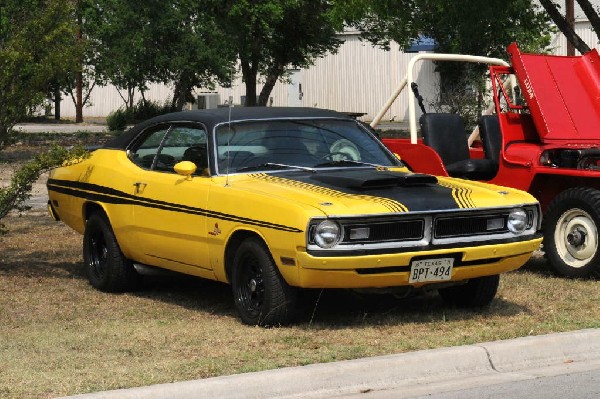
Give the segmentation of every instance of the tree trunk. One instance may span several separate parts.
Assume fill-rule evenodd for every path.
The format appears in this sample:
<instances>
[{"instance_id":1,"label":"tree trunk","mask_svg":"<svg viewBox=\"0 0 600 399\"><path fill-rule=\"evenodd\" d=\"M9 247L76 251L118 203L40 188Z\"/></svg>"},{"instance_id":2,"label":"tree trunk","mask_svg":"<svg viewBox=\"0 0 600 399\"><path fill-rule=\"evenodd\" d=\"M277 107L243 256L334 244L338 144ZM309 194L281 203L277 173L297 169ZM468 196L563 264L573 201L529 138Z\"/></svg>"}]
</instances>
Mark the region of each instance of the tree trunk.
<instances>
[{"instance_id":1,"label":"tree trunk","mask_svg":"<svg viewBox=\"0 0 600 399\"><path fill-rule=\"evenodd\" d=\"M588 19L594 30L598 39L600 39L600 17L598 13L591 4L589 0L576 0L582 9Z\"/></svg>"},{"instance_id":2,"label":"tree trunk","mask_svg":"<svg viewBox=\"0 0 600 399\"><path fill-rule=\"evenodd\" d=\"M177 91L177 96L175 106L175 110L178 111L182 111L185 101L187 95L186 94L188 91L187 85L185 81L185 77L183 75L178 82L175 84L178 86Z\"/></svg>"},{"instance_id":3,"label":"tree trunk","mask_svg":"<svg viewBox=\"0 0 600 399\"><path fill-rule=\"evenodd\" d=\"M266 106L269 99L271 93L276 83L283 73L285 69L283 66L279 66L272 68L270 72L266 78L265 84L262 89L259 96L258 101L258 106Z\"/></svg>"},{"instance_id":4,"label":"tree trunk","mask_svg":"<svg viewBox=\"0 0 600 399\"><path fill-rule=\"evenodd\" d=\"M57 85L54 90L54 119L56 120L60 120L61 116L61 100L62 100L60 87Z\"/></svg>"},{"instance_id":5,"label":"tree trunk","mask_svg":"<svg viewBox=\"0 0 600 399\"><path fill-rule=\"evenodd\" d=\"M82 72L78 72L76 79L76 105L75 103L76 110L76 118L75 123L79 123L83 122L83 76Z\"/></svg>"},{"instance_id":6,"label":"tree trunk","mask_svg":"<svg viewBox=\"0 0 600 399\"><path fill-rule=\"evenodd\" d=\"M257 71L254 65L256 64L251 65L251 63L246 60L241 60L242 77L245 83L245 87L246 89L244 106L257 106L256 97L257 87L256 83L257 79Z\"/></svg>"},{"instance_id":7,"label":"tree trunk","mask_svg":"<svg viewBox=\"0 0 600 399\"><path fill-rule=\"evenodd\" d=\"M83 67L83 60L80 60L80 70L76 76L76 101L75 105L76 111L76 118L75 122L79 123L83 122ZM78 27L77 32L77 42L81 43L83 39L83 30L82 32L83 19L82 15L78 13L77 18Z\"/></svg>"},{"instance_id":8,"label":"tree trunk","mask_svg":"<svg viewBox=\"0 0 600 399\"><path fill-rule=\"evenodd\" d=\"M578 51L582 54L586 53L590 51L590 47L578 36L572 27L570 27L567 21L558 10L551 0L540 0L540 3L544 8L550 17L557 26L565 36L568 41L573 44Z\"/></svg>"},{"instance_id":9,"label":"tree trunk","mask_svg":"<svg viewBox=\"0 0 600 399\"><path fill-rule=\"evenodd\" d=\"M193 76L187 71L183 71L175 83L175 86L173 95L172 108L180 112L191 97L192 84Z\"/></svg>"}]
</instances>

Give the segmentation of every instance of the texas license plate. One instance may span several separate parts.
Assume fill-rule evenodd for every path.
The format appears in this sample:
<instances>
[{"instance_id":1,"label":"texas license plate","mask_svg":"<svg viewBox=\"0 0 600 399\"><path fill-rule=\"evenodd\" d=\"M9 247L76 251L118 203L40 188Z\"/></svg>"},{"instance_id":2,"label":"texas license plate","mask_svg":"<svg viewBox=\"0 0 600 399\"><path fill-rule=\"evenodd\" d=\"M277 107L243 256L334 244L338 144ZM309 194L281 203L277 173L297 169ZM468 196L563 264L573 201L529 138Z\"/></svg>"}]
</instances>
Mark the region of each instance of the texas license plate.
<instances>
[{"instance_id":1,"label":"texas license plate","mask_svg":"<svg viewBox=\"0 0 600 399\"><path fill-rule=\"evenodd\" d=\"M411 262L411 268L409 280L409 283L440 281L446 281L451 279L453 266L454 258L434 258L430 259L426 259L416 260Z\"/></svg>"}]
</instances>

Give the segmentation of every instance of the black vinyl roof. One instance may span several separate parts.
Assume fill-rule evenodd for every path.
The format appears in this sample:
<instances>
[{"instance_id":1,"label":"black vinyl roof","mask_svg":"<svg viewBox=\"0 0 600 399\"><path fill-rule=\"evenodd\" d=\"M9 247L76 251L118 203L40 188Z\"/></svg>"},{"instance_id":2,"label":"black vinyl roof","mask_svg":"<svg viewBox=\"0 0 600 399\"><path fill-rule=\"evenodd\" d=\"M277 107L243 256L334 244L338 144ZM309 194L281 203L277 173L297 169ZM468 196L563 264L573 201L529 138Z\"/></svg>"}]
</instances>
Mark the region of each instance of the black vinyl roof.
<instances>
[{"instance_id":1,"label":"black vinyl roof","mask_svg":"<svg viewBox=\"0 0 600 399\"><path fill-rule=\"evenodd\" d=\"M138 134L142 130L149 126L161 123L176 122L199 122L204 124L209 132L215 125L229 121L234 122L246 120L283 119L308 118L331 118L354 119L346 114L334 111L316 108L300 107L223 107L218 109L185 111L166 114L155 117L141 123L133 127L119 136L109 141L104 147L107 148L120 148L125 149L128 145Z\"/></svg>"}]
</instances>

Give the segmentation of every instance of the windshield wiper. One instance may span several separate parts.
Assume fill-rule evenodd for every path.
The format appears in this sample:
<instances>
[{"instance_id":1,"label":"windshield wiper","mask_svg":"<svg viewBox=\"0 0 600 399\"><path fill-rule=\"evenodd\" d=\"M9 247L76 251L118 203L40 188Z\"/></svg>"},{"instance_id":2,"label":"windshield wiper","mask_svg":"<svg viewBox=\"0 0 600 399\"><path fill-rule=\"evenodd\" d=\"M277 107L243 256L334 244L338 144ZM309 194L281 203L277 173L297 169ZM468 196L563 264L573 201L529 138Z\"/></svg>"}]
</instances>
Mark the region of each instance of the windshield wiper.
<instances>
[{"instance_id":1,"label":"windshield wiper","mask_svg":"<svg viewBox=\"0 0 600 399\"><path fill-rule=\"evenodd\" d=\"M319 167L336 166L344 166L349 165L353 166L357 165L362 166L370 166L378 168L382 167L387 168L387 167L381 165L353 160L343 159L344 160L340 160L330 161L318 164L314 166L315 168Z\"/></svg>"},{"instance_id":2,"label":"windshield wiper","mask_svg":"<svg viewBox=\"0 0 600 399\"><path fill-rule=\"evenodd\" d=\"M264 169L270 169L274 170L281 169L296 169L314 172L316 171L312 168L292 165L268 162L257 165L252 165L243 167L236 169L236 172L248 171Z\"/></svg>"}]
</instances>

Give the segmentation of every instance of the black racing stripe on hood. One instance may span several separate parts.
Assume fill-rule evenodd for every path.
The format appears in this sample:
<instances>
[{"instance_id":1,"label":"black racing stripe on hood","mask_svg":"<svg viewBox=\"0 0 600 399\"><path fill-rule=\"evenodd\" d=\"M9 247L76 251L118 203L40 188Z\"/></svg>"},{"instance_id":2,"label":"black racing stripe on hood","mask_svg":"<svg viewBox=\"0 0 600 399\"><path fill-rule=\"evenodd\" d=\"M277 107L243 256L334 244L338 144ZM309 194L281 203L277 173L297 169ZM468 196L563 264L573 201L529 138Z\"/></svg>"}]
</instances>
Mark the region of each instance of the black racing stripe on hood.
<instances>
[{"instance_id":1,"label":"black racing stripe on hood","mask_svg":"<svg viewBox=\"0 0 600 399\"><path fill-rule=\"evenodd\" d=\"M222 220L232 221L262 227L291 232L303 232L299 229L279 224L232 215L200 208L141 197L103 186L93 184L63 180L49 179L47 184L48 190L64 194L99 202L114 204L122 204L135 205L168 211L186 213L196 215L200 215Z\"/></svg>"},{"instance_id":2,"label":"black racing stripe on hood","mask_svg":"<svg viewBox=\"0 0 600 399\"><path fill-rule=\"evenodd\" d=\"M297 172L289 172L274 174L253 174L254 178L271 181L280 184L312 191L334 197L356 196L379 203L385 206L392 212L447 210L462 208L473 208L474 204L470 198L471 194L470 190L455 186L437 183L437 179L433 180L419 177L424 175L416 175L421 181L414 184L403 184L412 173L384 171L373 169L346 170L319 171L315 173ZM388 178L388 184L369 184L370 181L381 181ZM396 177L395 183L391 183L393 177ZM361 181L367 182L361 185Z\"/></svg>"}]
</instances>

